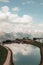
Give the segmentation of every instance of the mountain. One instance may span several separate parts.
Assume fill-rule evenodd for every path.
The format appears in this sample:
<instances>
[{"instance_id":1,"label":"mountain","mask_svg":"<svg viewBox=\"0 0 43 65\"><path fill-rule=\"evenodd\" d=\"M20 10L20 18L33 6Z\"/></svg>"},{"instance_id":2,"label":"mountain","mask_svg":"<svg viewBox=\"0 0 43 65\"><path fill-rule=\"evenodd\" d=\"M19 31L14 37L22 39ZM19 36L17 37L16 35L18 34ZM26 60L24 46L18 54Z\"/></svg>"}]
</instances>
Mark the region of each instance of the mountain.
<instances>
[{"instance_id":1,"label":"mountain","mask_svg":"<svg viewBox=\"0 0 43 65\"><path fill-rule=\"evenodd\" d=\"M39 32L27 33L17 32L19 33L10 32L12 33L0 32L0 43L1 41L10 40L15 40L17 38L22 39L23 38L27 38L27 36L30 40L31 39L35 37L39 37L43 38L43 32Z\"/></svg>"},{"instance_id":2,"label":"mountain","mask_svg":"<svg viewBox=\"0 0 43 65\"><path fill-rule=\"evenodd\" d=\"M31 33L33 37L38 37L41 38L39 37L43 38L43 32L35 32Z\"/></svg>"},{"instance_id":3,"label":"mountain","mask_svg":"<svg viewBox=\"0 0 43 65\"><path fill-rule=\"evenodd\" d=\"M22 39L23 38L28 38L26 37L31 38L32 38L32 35L31 34L23 33L20 32L16 33L10 32L12 33L1 33L0 36L0 41L4 41L10 39L8 40L13 40L17 38Z\"/></svg>"},{"instance_id":4,"label":"mountain","mask_svg":"<svg viewBox=\"0 0 43 65\"><path fill-rule=\"evenodd\" d=\"M16 33L16 38L20 38L20 39L25 38L29 37L27 38L32 38L32 35L30 33L26 34L28 33L24 33L18 32L20 33Z\"/></svg>"},{"instance_id":5,"label":"mountain","mask_svg":"<svg viewBox=\"0 0 43 65\"><path fill-rule=\"evenodd\" d=\"M8 40L14 40L15 39L13 33L4 33L6 32L0 34L0 42L3 41L10 39Z\"/></svg>"},{"instance_id":6,"label":"mountain","mask_svg":"<svg viewBox=\"0 0 43 65\"><path fill-rule=\"evenodd\" d=\"M6 39L5 38L4 35L5 37L5 32L0 32L0 42Z\"/></svg>"},{"instance_id":7,"label":"mountain","mask_svg":"<svg viewBox=\"0 0 43 65\"><path fill-rule=\"evenodd\" d=\"M10 40L14 40L15 38L13 33L6 33L4 37L7 39L5 40L9 39Z\"/></svg>"}]
</instances>

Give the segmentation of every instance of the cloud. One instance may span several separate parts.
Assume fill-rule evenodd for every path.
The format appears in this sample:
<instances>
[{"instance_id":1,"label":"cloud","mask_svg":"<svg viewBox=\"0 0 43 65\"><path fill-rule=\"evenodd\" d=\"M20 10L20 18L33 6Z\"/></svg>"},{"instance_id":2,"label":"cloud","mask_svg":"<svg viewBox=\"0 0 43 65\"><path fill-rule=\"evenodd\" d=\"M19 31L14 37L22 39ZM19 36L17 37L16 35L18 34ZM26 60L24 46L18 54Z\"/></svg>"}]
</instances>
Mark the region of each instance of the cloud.
<instances>
[{"instance_id":1,"label":"cloud","mask_svg":"<svg viewBox=\"0 0 43 65\"><path fill-rule=\"evenodd\" d=\"M11 9L15 12L21 11L20 10L20 8L19 7L15 7Z\"/></svg>"},{"instance_id":2,"label":"cloud","mask_svg":"<svg viewBox=\"0 0 43 65\"><path fill-rule=\"evenodd\" d=\"M3 6L1 9L3 10L1 11L5 13L9 11L9 7L8 6Z\"/></svg>"},{"instance_id":3,"label":"cloud","mask_svg":"<svg viewBox=\"0 0 43 65\"><path fill-rule=\"evenodd\" d=\"M9 20L7 21L9 22L12 23L10 22L15 23L32 23L33 19L32 16L28 15L19 16L18 14L13 14L10 12L9 11L9 7L7 6L3 6L2 9L2 11L0 11L0 15L1 13L0 18L1 19Z\"/></svg>"},{"instance_id":4,"label":"cloud","mask_svg":"<svg viewBox=\"0 0 43 65\"><path fill-rule=\"evenodd\" d=\"M31 16L27 15L20 16L17 14L11 14L13 13L9 12L9 10L8 6L4 6L3 8L2 6L2 11L0 11L0 31L9 32L27 32L28 31L28 27L29 29L32 25L33 28L32 24L33 18ZM23 25L26 24L27 24L28 22L28 25Z\"/></svg>"},{"instance_id":5,"label":"cloud","mask_svg":"<svg viewBox=\"0 0 43 65\"><path fill-rule=\"evenodd\" d=\"M10 12L9 11L9 7L7 6L3 6L1 11L0 12L0 31L9 32L17 32L15 33L20 32L26 33L37 32L41 32L39 31L43 32L43 28L42 30L43 26L42 24L43 24L43 23L36 24L34 23L33 18L32 16L24 14L25 15L20 16L17 14L13 14Z\"/></svg>"},{"instance_id":6,"label":"cloud","mask_svg":"<svg viewBox=\"0 0 43 65\"><path fill-rule=\"evenodd\" d=\"M22 44L12 44L9 46L10 45L5 45L8 46L13 52L13 54L16 54L21 52L23 55L29 55L33 53L34 52L35 52L34 55L36 55L36 51L38 50L39 52L39 48L36 47L35 49L32 45ZM38 53L38 52L37 51L37 53Z\"/></svg>"},{"instance_id":7,"label":"cloud","mask_svg":"<svg viewBox=\"0 0 43 65\"><path fill-rule=\"evenodd\" d=\"M6 18L5 14L0 11L0 20L2 20Z\"/></svg>"},{"instance_id":8,"label":"cloud","mask_svg":"<svg viewBox=\"0 0 43 65\"><path fill-rule=\"evenodd\" d=\"M20 16L17 14L13 14L7 10L7 12L3 12L3 11L4 10L0 11L0 31L9 32L17 32L15 33L19 32L28 33L34 32L38 32L43 31L42 27L43 25L39 24L41 25L40 27L38 23L36 26L33 22L33 20L32 16L26 15Z\"/></svg>"},{"instance_id":9,"label":"cloud","mask_svg":"<svg viewBox=\"0 0 43 65\"><path fill-rule=\"evenodd\" d=\"M43 23L41 23L37 26L42 27L43 27Z\"/></svg>"},{"instance_id":10,"label":"cloud","mask_svg":"<svg viewBox=\"0 0 43 65\"><path fill-rule=\"evenodd\" d=\"M2 22L1 24L0 22L0 31L8 32L12 32L13 30L12 29L14 28L11 24L6 22Z\"/></svg>"},{"instance_id":11,"label":"cloud","mask_svg":"<svg viewBox=\"0 0 43 65\"><path fill-rule=\"evenodd\" d=\"M2 2L9 2L9 0L0 0Z\"/></svg>"},{"instance_id":12,"label":"cloud","mask_svg":"<svg viewBox=\"0 0 43 65\"><path fill-rule=\"evenodd\" d=\"M0 31L9 32L16 32L14 33L20 32L27 33L31 32L31 29L32 25L28 24L29 25L19 24L13 24L15 23L12 24L6 21L4 22L0 22Z\"/></svg>"},{"instance_id":13,"label":"cloud","mask_svg":"<svg viewBox=\"0 0 43 65\"><path fill-rule=\"evenodd\" d=\"M33 32L31 33L36 32L41 32L39 31L43 32L43 28L42 30L43 26L42 24L43 24L43 23L38 24L37 25L33 23L33 19L32 16L26 15L20 16L17 14L12 14L12 13L8 11L6 12L0 11L0 31L9 32L13 32L17 33L18 32L29 33Z\"/></svg>"},{"instance_id":14,"label":"cloud","mask_svg":"<svg viewBox=\"0 0 43 65\"><path fill-rule=\"evenodd\" d=\"M13 23L31 23L32 21L32 17L28 15L23 15L21 18L19 15L15 14L10 14L9 18L12 22Z\"/></svg>"}]
</instances>

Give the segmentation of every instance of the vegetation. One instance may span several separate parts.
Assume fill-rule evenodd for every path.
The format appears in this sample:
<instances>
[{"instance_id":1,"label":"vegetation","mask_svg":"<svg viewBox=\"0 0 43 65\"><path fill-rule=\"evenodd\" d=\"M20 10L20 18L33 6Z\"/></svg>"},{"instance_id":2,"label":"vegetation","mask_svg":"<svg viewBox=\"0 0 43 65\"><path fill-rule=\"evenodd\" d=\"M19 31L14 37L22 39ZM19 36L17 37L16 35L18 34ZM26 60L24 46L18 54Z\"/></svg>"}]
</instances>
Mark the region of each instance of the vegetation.
<instances>
[{"instance_id":1,"label":"vegetation","mask_svg":"<svg viewBox=\"0 0 43 65\"><path fill-rule=\"evenodd\" d=\"M0 45L0 65L3 65L6 59L8 52L4 47ZM15 65L13 63L12 53L11 55L11 62L10 60L11 64L11 65ZM12 52L11 49L10 51Z\"/></svg>"},{"instance_id":2,"label":"vegetation","mask_svg":"<svg viewBox=\"0 0 43 65\"><path fill-rule=\"evenodd\" d=\"M5 62L7 55L8 52L7 51L4 47L0 45L0 65L3 65L4 61Z\"/></svg>"}]
</instances>

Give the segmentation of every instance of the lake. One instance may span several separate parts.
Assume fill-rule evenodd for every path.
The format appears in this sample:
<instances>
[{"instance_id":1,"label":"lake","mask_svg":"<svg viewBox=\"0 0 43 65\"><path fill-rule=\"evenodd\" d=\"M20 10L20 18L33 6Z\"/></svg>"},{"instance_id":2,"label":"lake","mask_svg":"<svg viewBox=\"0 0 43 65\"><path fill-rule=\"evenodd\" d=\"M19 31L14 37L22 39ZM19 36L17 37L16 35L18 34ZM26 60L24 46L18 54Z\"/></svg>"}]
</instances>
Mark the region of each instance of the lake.
<instances>
[{"instance_id":1,"label":"lake","mask_svg":"<svg viewBox=\"0 0 43 65\"><path fill-rule=\"evenodd\" d=\"M6 43L5 46L7 46L12 50L13 54L13 61L15 65L39 65L41 60L40 49L38 47L28 44L29 45L25 44L19 44L14 43L10 44L7 45Z\"/></svg>"}]
</instances>

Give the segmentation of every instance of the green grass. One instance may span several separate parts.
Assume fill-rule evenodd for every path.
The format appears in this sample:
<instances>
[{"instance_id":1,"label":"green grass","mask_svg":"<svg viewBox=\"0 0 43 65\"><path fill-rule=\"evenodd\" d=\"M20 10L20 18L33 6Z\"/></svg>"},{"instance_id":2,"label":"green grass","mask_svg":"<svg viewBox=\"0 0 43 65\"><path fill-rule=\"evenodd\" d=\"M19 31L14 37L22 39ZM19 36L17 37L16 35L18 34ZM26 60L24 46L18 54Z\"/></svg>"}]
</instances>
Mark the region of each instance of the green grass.
<instances>
[{"instance_id":1,"label":"green grass","mask_svg":"<svg viewBox=\"0 0 43 65\"><path fill-rule=\"evenodd\" d=\"M0 65L3 65L4 61L5 62L7 55L8 52L7 51L4 47L0 45Z\"/></svg>"}]
</instances>

